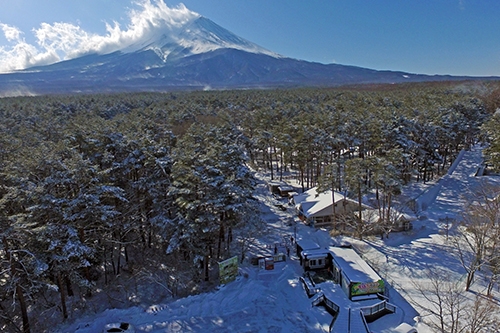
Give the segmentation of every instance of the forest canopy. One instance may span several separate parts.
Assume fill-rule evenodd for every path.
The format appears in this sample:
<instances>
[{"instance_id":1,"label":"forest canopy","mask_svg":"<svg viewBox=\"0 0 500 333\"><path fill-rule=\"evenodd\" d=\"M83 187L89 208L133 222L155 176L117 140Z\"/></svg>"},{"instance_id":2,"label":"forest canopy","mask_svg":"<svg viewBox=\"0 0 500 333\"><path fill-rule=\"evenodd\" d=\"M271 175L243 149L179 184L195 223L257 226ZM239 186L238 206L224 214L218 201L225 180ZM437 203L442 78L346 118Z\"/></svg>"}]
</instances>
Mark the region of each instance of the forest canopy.
<instances>
[{"instance_id":1,"label":"forest canopy","mask_svg":"<svg viewBox=\"0 0 500 333\"><path fill-rule=\"evenodd\" d=\"M500 151L498 87L491 83L454 83L319 89L226 91L21 97L0 98L0 305L7 315L0 318L0 327L15 327L21 319L27 326L29 311L51 308L50 295L59 295L61 318L71 317L71 309L66 307L67 297L77 294L90 296L101 286L119 278L124 269L144 270L146 265L163 267L165 276L194 281L210 280L209 269L217 261L235 253L235 231L251 227L258 230L258 208L252 193L254 183L253 170L266 170L274 179L293 169L304 189L325 184L356 196L374 189L396 194L398 188L412 181L427 181L443 173L460 151L478 143L487 145L485 159L490 172L500 171ZM20 312L20 319L16 321L11 314Z\"/></svg>"}]
</instances>

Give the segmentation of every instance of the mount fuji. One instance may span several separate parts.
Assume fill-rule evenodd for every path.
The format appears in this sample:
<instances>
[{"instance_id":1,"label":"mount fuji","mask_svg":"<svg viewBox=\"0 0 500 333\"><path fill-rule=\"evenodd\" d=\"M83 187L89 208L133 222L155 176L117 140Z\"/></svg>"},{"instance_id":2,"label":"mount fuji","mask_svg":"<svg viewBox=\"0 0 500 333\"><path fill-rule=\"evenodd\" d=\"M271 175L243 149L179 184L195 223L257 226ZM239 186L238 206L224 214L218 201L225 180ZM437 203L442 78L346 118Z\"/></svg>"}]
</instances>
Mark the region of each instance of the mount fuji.
<instances>
[{"instance_id":1,"label":"mount fuji","mask_svg":"<svg viewBox=\"0 0 500 333\"><path fill-rule=\"evenodd\" d=\"M471 79L466 77L438 76L422 75L391 71L380 71L358 67L335 64L322 64L288 58L261 47L234 34L208 19L190 11L192 15L186 19L151 25L146 35L117 50L108 53L90 52L81 56L49 65L30 68L0 75L0 96L20 94L90 93L140 91L161 91L215 89L276 88L314 86L319 87L366 83L390 83Z\"/></svg>"}]
</instances>

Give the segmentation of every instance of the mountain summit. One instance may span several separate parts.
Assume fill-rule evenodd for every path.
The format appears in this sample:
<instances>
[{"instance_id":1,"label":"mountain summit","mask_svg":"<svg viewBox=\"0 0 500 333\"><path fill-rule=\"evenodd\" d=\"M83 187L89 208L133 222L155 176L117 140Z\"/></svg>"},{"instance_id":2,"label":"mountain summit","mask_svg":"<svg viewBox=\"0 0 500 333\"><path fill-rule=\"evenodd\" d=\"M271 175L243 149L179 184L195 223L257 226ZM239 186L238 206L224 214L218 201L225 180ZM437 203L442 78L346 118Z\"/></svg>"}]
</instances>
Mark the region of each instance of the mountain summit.
<instances>
[{"instance_id":1,"label":"mountain summit","mask_svg":"<svg viewBox=\"0 0 500 333\"><path fill-rule=\"evenodd\" d=\"M265 54L274 57L280 57L279 55L263 48L236 35L203 16L200 16L183 24L174 31L159 30L148 39L142 41L131 45L122 50L125 53L153 50L162 61L166 61L176 59L226 48L227 49L234 49L257 54Z\"/></svg>"},{"instance_id":2,"label":"mountain summit","mask_svg":"<svg viewBox=\"0 0 500 333\"><path fill-rule=\"evenodd\" d=\"M142 91L261 88L316 86L333 86L364 83L390 83L463 79L467 77L431 76L389 71L380 71L357 67L334 64L327 65L287 58L259 46L236 35L197 13L190 11L182 5L174 9L167 7L161 0L155 5L145 2L149 15L132 15L132 24L125 30L108 26L108 36L80 36L80 44L84 46L77 57L43 66L39 66L0 75L0 96L28 94L79 93Z\"/></svg>"}]
</instances>

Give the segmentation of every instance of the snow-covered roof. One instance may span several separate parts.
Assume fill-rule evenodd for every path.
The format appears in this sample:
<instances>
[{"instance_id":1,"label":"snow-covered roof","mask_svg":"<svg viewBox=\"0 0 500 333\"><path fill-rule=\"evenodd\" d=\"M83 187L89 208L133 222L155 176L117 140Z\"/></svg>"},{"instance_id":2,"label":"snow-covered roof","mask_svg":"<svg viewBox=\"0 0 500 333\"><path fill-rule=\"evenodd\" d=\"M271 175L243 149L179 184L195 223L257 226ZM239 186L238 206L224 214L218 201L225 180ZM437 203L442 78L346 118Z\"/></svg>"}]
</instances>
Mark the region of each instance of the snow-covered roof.
<instances>
[{"instance_id":1,"label":"snow-covered roof","mask_svg":"<svg viewBox=\"0 0 500 333\"><path fill-rule=\"evenodd\" d=\"M317 192L317 187L314 187L302 193L295 196L294 197L295 203L298 204L305 201L311 202L314 201L327 201L330 205L332 201L332 191L330 190L320 193ZM344 199L344 195L340 193L336 192L335 193L335 202L338 202Z\"/></svg>"},{"instance_id":2,"label":"snow-covered roof","mask_svg":"<svg viewBox=\"0 0 500 333\"><path fill-rule=\"evenodd\" d=\"M361 212L361 214L362 220L366 222L375 223L379 221L380 219L379 209L366 209ZM407 220L408 221L413 221L417 220L417 217L399 211L395 209L391 209L390 216L395 219L393 220L398 220L402 218ZM358 212L353 213L357 216L359 216Z\"/></svg>"},{"instance_id":3,"label":"snow-covered roof","mask_svg":"<svg viewBox=\"0 0 500 333\"><path fill-rule=\"evenodd\" d=\"M379 275L351 248L329 247L329 250L332 254L336 263L341 267L339 267L349 279L352 282L376 282L381 279Z\"/></svg>"},{"instance_id":4,"label":"snow-covered roof","mask_svg":"<svg viewBox=\"0 0 500 333\"><path fill-rule=\"evenodd\" d=\"M294 201L297 208L301 210L303 214L307 217L322 216L333 215L332 204L332 191L330 190L320 193L317 192L317 187L315 187L301 194L294 196ZM335 203L341 202L344 199L351 202L356 203L356 202L346 197L342 194L334 191L334 197Z\"/></svg>"},{"instance_id":5,"label":"snow-covered roof","mask_svg":"<svg viewBox=\"0 0 500 333\"><path fill-rule=\"evenodd\" d=\"M301 252L301 256L304 258L313 259L317 259L326 258L328 255L329 251L326 249L307 249L309 250L304 250Z\"/></svg>"},{"instance_id":6,"label":"snow-covered roof","mask_svg":"<svg viewBox=\"0 0 500 333\"><path fill-rule=\"evenodd\" d=\"M292 191L295 189L291 186L286 185L282 185L277 188L281 191Z\"/></svg>"},{"instance_id":7,"label":"snow-covered roof","mask_svg":"<svg viewBox=\"0 0 500 333\"><path fill-rule=\"evenodd\" d=\"M309 239L305 238L306 239L300 239L296 241L297 245L303 250L301 251L316 249L320 249L321 247L315 242Z\"/></svg>"}]
</instances>

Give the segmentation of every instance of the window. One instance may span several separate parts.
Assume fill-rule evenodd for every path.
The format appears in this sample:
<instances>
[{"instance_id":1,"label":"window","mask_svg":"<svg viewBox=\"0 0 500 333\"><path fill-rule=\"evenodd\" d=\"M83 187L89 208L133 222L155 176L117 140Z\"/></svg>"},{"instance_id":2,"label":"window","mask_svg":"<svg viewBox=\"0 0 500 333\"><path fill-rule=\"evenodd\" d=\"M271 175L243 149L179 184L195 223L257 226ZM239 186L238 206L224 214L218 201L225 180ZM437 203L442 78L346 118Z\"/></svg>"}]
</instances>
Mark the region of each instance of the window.
<instances>
[{"instance_id":1,"label":"window","mask_svg":"<svg viewBox=\"0 0 500 333\"><path fill-rule=\"evenodd\" d=\"M325 262L324 263L324 259L310 259L309 262L310 267L323 267Z\"/></svg>"}]
</instances>

